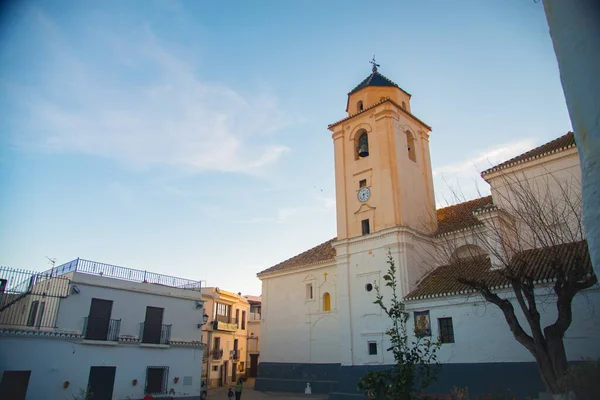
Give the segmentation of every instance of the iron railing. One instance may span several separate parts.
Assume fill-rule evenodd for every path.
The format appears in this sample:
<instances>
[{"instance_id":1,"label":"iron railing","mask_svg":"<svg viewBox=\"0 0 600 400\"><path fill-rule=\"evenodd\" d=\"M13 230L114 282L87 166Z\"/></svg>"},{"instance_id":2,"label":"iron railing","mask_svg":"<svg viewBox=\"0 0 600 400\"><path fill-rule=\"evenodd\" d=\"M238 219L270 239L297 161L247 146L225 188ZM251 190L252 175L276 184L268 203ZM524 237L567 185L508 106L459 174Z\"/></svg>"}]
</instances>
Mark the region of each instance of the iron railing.
<instances>
[{"instance_id":1,"label":"iron railing","mask_svg":"<svg viewBox=\"0 0 600 400\"><path fill-rule=\"evenodd\" d=\"M90 317L84 317L84 324L82 333L83 337L87 340L112 341L118 341L120 329L121 320Z\"/></svg>"},{"instance_id":2,"label":"iron railing","mask_svg":"<svg viewBox=\"0 0 600 400\"><path fill-rule=\"evenodd\" d=\"M240 351L238 350L232 350L231 352L231 356L233 360L239 360L240 358Z\"/></svg>"},{"instance_id":3,"label":"iron railing","mask_svg":"<svg viewBox=\"0 0 600 400\"><path fill-rule=\"evenodd\" d=\"M260 321L261 319L261 313L259 312L250 312L248 315L248 321Z\"/></svg>"},{"instance_id":4,"label":"iron railing","mask_svg":"<svg viewBox=\"0 0 600 400\"><path fill-rule=\"evenodd\" d=\"M223 356L223 350L218 348L213 348L212 352L211 350L211 355L214 360L221 360Z\"/></svg>"},{"instance_id":5,"label":"iron railing","mask_svg":"<svg viewBox=\"0 0 600 400\"><path fill-rule=\"evenodd\" d=\"M139 336L141 343L156 344L161 344L166 345L170 344L171 329L172 325L165 325L147 324L143 322L140 325Z\"/></svg>"},{"instance_id":6,"label":"iron railing","mask_svg":"<svg viewBox=\"0 0 600 400\"><path fill-rule=\"evenodd\" d=\"M50 274L0 267L0 325L39 328L55 328L56 320L60 299L68 296L70 285L69 279L62 277L52 277Z\"/></svg>"},{"instance_id":7,"label":"iron railing","mask_svg":"<svg viewBox=\"0 0 600 400\"><path fill-rule=\"evenodd\" d=\"M144 270L139 270L113 265L81 259L80 258L53 268L45 272L53 276L58 276L73 272L77 272L136 282L155 284L176 288L197 291L201 291L202 285L202 281L197 281L155 273Z\"/></svg>"}]
</instances>

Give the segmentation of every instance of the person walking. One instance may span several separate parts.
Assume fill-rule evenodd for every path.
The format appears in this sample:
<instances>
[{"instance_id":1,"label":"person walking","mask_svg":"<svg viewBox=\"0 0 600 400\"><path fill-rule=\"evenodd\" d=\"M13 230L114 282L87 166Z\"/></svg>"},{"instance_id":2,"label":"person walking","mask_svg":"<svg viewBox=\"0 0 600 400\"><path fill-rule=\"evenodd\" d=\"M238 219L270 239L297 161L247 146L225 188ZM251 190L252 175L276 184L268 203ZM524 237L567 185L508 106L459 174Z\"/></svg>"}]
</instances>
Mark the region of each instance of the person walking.
<instances>
[{"instance_id":1,"label":"person walking","mask_svg":"<svg viewBox=\"0 0 600 400\"><path fill-rule=\"evenodd\" d=\"M228 400L233 400L234 398L234 394L231 387L230 389L229 387L228 392Z\"/></svg>"},{"instance_id":2,"label":"person walking","mask_svg":"<svg viewBox=\"0 0 600 400\"><path fill-rule=\"evenodd\" d=\"M242 390L243 392L243 379L241 378L239 378L235 386L235 396L236 400L241 400Z\"/></svg>"}]
</instances>

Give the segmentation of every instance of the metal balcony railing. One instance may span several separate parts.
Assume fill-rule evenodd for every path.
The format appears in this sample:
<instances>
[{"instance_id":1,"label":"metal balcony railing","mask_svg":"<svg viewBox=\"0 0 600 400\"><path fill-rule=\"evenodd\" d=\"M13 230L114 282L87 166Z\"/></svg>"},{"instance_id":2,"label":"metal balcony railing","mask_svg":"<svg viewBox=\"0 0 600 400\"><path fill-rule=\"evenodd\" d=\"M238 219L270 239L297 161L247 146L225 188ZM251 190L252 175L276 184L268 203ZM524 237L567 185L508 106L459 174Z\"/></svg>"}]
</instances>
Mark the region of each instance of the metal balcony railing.
<instances>
[{"instance_id":1,"label":"metal balcony railing","mask_svg":"<svg viewBox=\"0 0 600 400\"><path fill-rule=\"evenodd\" d=\"M233 360L239 360L240 358L240 350L232 350L231 355Z\"/></svg>"},{"instance_id":2,"label":"metal balcony railing","mask_svg":"<svg viewBox=\"0 0 600 400\"><path fill-rule=\"evenodd\" d=\"M259 312L250 312L248 315L248 321L260 321L261 319L261 313Z\"/></svg>"},{"instance_id":3,"label":"metal balcony railing","mask_svg":"<svg viewBox=\"0 0 600 400\"><path fill-rule=\"evenodd\" d=\"M172 325L166 325L150 324L143 322L140 325L139 336L141 343L154 344L159 344L166 345L170 344L171 329Z\"/></svg>"},{"instance_id":4,"label":"metal balcony railing","mask_svg":"<svg viewBox=\"0 0 600 400\"><path fill-rule=\"evenodd\" d=\"M149 271L133 269L119 266L102 263L78 258L72 261L53 268L45 272L53 277L63 275L72 272L76 272L96 275L123 280L150 284L154 284L176 288L197 291L201 291L203 281L197 281L176 277L155 273Z\"/></svg>"},{"instance_id":5,"label":"metal balcony railing","mask_svg":"<svg viewBox=\"0 0 600 400\"><path fill-rule=\"evenodd\" d=\"M121 320L90 317L85 317L84 320L83 333L82 331L83 337L87 340L112 341L118 341L120 329Z\"/></svg>"},{"instance_id":6,"label":"metal balcony railing","mask_svg":"<svg viewBox=\"0 0 600 400\"><path fill-rule=\"evenodd\" d=\"M223 356L223 350L218 348L214 348L211 352L211 355L214 360L221 360Z\"/></svg>"}]
</instances>

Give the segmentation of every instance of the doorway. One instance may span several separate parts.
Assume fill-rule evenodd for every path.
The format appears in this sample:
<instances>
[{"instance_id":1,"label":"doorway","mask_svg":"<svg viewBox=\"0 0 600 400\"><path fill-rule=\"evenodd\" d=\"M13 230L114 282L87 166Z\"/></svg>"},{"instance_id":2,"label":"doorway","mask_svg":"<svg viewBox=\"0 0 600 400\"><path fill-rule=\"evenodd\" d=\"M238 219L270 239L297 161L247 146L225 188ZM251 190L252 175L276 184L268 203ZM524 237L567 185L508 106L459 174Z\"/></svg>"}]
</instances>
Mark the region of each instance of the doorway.
<instances>
[{"instance_id":1,"label":"doorway","mask_svg":"<svg viewBox=\"0 0 600 400\"><path fill-rule=\"evenodd\" d=\"M25 400L31 371L4 371L2 377L0 384L0 397L3 398L15 400Z\"/></svg>"},{"instance_id":2,"label":"doorway","mask_svg":"<svg viewBox=\"0 0 600 400\"><path fill-rule=\"evenodd\" d=\"M258 363L258 359L259 355L257 354L250 354L250 367L249 376L252 377L257 377Z\"/></svg>"},{"instance_id":3,"label":"doorway","mask_svg":"<svg viewBox=\"0 0 600 400\"><path fill-rule=\"evenodd\" d=\"M91 394L91 399L96 400L111 400L113 395L114 383L116 371L116 367L92 366L90 369L88 384L88 389Z\"/></svg>"},{"instance_id":4,"label":"doorway","mask_svg":"<svg viewBox=\"0 0 600 400\"><path fill-rule=\"evenodd\" d=\"M232 363L232 383L235 383L237 380L237 363Z\"/></svg>"},{"instance_id":5,"label":"doorway","mask_svg":"<svg viewBox=\"0 0 600 400\"><path fill-rule=\"evenodd\" d=\"M108 336L111 313L112 309L113 301L92 298L85 336L85 339L92 340L107 340Z\"/></svg>"},{"instance_id":6,"label":"doorway","mask_svg":"<svg viewBox=\"0 0 600 400\"><path fill-rule=\"evenodd\" d=\"M163 315L164 309L162 308L153 307L147 306L146 311L142 341L144 343L161 344L161 336Z\"/></svg>"},{"instance_id":7,"label":"doorway","mask_svg":"<svg viewBox=\"0 0 600 400\"><path fill-rule=\"evenodd\" d=\"M230 362L226 361L222 364L221 369L221 382L222 386L226 386L228 383L228 373L229 367L228 369L229 363Z\"/></svg>"}]
</instances>

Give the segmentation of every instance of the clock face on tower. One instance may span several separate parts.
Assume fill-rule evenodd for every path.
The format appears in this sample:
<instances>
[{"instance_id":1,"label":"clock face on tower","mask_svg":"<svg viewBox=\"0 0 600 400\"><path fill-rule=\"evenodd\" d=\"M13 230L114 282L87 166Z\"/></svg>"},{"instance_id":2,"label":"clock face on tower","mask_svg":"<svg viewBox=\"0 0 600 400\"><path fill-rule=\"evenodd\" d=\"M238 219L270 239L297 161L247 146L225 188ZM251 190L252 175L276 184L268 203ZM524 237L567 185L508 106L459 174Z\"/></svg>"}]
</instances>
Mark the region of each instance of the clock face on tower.
<instances>
[{"instance_id":1,"label":"clock face on tower","mask_svg":"<svg viewBox=\"0 0 600 400\"><path fill-rule=\"evenodd\" d=\"M369 188L365 186L360 189L358 193L358 198L360 202L366 202L370 197L370 190Z\"/></svg>"}]
</instances>

